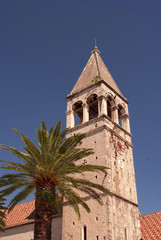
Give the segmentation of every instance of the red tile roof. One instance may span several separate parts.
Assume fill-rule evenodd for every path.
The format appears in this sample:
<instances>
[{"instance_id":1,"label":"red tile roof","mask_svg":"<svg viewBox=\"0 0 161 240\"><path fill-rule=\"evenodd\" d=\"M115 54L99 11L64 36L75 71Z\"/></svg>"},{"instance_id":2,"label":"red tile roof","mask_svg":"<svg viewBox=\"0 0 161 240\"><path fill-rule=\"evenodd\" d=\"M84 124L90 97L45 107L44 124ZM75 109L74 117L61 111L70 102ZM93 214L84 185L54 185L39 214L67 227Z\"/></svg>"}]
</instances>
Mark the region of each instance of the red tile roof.
<instances>
[{"instance_id":1,"label":"red tile roof","mask_svg":"<svg viewBox=\"0 0 161 240\"><path fill-rule=\"evenodd\" d=\"M161 211L158 212L149 214L140 216L141 231L142 237L143 240L161 240Z\"/></svg>"},{"instance_id":2,"label":"red tile roof","mask_svg":"<svg viewBox=\"0 0 161 240\"><path fill-rule=\"evenodd\" d=\"M33 200L28 202L27 202L16 205L13 210L9 213L7 214L6 219L6 226L9 227L26 223L32 222L34 221L34 217L35 201Z\"/></svg>"},{"instance_id":3,"label":"red tile roof","mask_svg":"<svg viewBox=\"0 0 161 240\"><path fill-rule=\"evenodd\" d=\"M16 205L14 209L6 216L6 224L7 228L10 227L27 223L34 222L34 217L35 201L33 200L28 202L27 202ZM159 212L158 212L140 216L141 231L141 235L143 240L161 240L161 211ZM56 211L52 214L56 215Z\"/></svg>"},{"instance_id":4,"label":"red tile roof","mask_svg":"<svg viewBox=\"0 0 161 240\"><path fill-rule=\"evenodd\" d=\"M24 224L32 222L34 222L35 208L35 200L34 200L27 202L16 205L12 211L7 214L6 215L6 227L12 227L18 225ZM53 217L57 217L58 215L57 211L55 208L53 212Z\"/></svg>"}]
</instances>

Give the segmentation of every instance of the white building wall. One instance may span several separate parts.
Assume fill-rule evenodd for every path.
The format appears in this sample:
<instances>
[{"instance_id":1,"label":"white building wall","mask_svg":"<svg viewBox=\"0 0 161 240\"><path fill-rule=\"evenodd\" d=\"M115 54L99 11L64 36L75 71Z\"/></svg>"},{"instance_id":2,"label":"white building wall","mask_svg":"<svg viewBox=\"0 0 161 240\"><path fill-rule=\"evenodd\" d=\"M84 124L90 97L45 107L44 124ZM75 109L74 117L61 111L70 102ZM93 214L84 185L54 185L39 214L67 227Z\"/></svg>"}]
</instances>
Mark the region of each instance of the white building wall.
<instances>
[{"instance_id":1,"label":"white building wall","mask_svg":"<svg viewBox=\"0 0 161 240\"><path fill-rule=\"evenodd\" d=\"M7 229L6 230L5 232L0 234L0 239L3 240L30 240L34 239L34 223L29 223L31 224L25 224L17 226L12 227ZM57 218L53 218L52 223L52 240L61 240L62 238L62 218L56 217Z\"/></svg>"}]
</instances>

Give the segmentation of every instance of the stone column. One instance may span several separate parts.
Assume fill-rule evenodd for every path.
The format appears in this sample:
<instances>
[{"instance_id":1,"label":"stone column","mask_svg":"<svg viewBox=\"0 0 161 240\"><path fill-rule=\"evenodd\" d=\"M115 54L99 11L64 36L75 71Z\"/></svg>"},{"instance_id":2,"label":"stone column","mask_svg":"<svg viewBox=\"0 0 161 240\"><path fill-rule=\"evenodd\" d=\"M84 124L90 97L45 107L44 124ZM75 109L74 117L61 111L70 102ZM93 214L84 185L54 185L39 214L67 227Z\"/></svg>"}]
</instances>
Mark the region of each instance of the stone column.
<instances>
[{"instance_id":1,"label":"stone column","mask_svg":"<svg viewBox=\"0 0 161 240\"><path fill-rule=\"evenodd\" d=\"M128 132L130 133L130 126L129 115L128 114L124 114L120 117L122 121L122 128L123 128Z\"/></svg>"},{"instance_id":2,"label":"stone column","mask_svg":"<svg viewBox=\"0 0 161 240\"><path fill-rule=\"evenodd\" d=\"M102 96L101 99L101 115L106 115L107 117L107 100L105 96Z\"/></svg>"},{"instance_id":3,"label":"stone column","mask_svg":"<svg viewBox=\"0 0 161 240\"><path fill-rule=\"evenodd\" d=\"M114 105L111 109L112 120L116 123L118 124L119 123L118 116L118 106Z\"/></svg>"},{"instance_id":4,"label":"stone column","mask_svg":"<svg viewBox=\"0 0 161 240\"><path fill-rule=\"evenodd\" d=\"M75 119L74 115L75 115L73 110L70 110L66 112L66 127L69 128L73 128L75 125Z\"/></svg>"},{"instance_id":5,"label":"stone column","mask_svg":"<svg viewBox=\"0 0 161 240\"><path fill-rule=\"evenodd\" d=\"M89 121L89 108L87 103L84 103L83 106L83 123Z\"/></svg>"}]
</instances>

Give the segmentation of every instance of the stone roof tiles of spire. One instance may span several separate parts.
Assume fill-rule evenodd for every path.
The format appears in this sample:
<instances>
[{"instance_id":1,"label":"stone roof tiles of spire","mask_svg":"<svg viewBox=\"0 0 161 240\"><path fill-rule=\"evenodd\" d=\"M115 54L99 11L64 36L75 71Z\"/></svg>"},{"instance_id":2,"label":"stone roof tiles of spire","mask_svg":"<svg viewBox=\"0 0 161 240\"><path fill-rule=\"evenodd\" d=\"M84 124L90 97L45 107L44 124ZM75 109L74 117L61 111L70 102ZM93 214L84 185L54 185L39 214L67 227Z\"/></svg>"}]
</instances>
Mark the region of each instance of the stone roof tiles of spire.
<instances>
[{"instance_id":1,"label":"stone roof tiles of spire","mask_svg":"<svg viewBox=\"0 0 161 240\"><path fill-rule=\"evenodd\" d=\"M93 51L90 53L92 53L86 65L76 83L71 93L72 94L81 90L93 84L93 82L92 80L96 77L97 77L103 80L118 93L122 96L122 94L114 80L111 75L104 63L101 57L100 58L100 53L96 46L95 46Z\"/></svg>"}]
</instances>

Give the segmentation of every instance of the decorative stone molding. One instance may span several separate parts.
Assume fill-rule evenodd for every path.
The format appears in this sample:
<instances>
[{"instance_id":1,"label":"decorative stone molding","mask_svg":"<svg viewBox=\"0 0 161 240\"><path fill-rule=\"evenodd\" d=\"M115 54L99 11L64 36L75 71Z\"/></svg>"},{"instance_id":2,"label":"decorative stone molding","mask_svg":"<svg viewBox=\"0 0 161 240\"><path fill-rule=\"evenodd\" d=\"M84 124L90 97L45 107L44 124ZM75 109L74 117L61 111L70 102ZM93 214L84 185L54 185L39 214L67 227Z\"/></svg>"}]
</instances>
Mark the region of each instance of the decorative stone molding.
<instances>
[{"instance_id":1,"label":"decorative stone molding","mask_svg":"<svg viewBox=\"0 0 161 240\"><path fill-rule=\"evenodd\" d=\"M119 109L117 105L115 105L111 107L111 111L115 111L117 109L118 110Z\"/></svg>"},{"instance_id":2,"label":"decorative stone molding","mask_svg":"<svg viewBox=\"0 0 161 240\"><path fill-rule=\"evenodd\" d=\"M73 113L73 110L68 110L70 111L66 111L66 115L71 115L69 114Z\"/></svg>"},{"instance_id":3,"label":"decorative stone molding","mask_svg":"<svg viewBox=\"0 0 161 240\"><path fill-rule=\"evenodd\" d=\"M87 103L83 103L82 106L84 108L88 108L88 104Z\"/></svg>"},{"instance_id":4,"label":"decorative stone molding","mask_svg":"<svg viewBox=\"0 0 161 240\"><path fill-rule=\"evenodd\" d=\"M131 117L127 114L125 113L119 117L122 119L127 119L125 118L129 119Z\"/></svg>"}]
</instances>

